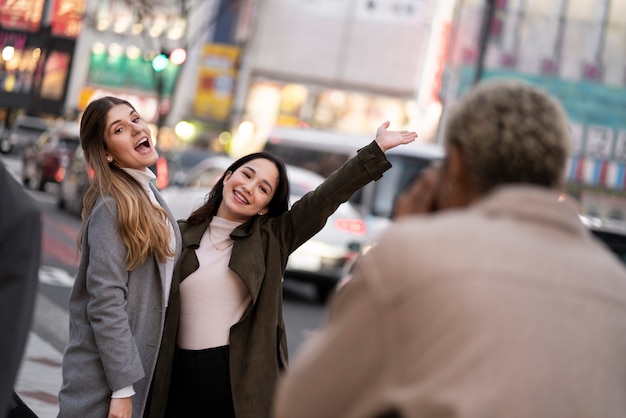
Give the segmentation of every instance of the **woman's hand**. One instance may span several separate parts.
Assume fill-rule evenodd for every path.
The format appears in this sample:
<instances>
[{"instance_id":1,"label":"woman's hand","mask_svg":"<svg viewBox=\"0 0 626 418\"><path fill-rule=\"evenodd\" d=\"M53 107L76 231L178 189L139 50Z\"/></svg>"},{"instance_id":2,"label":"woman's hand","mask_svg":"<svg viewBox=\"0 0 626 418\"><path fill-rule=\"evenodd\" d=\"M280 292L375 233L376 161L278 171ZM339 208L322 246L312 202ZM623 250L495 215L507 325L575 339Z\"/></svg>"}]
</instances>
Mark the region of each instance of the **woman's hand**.
<instances>
[{"instance_id":1,"label":"woman's hand","mask_svg":"<svg viewBox=\"0 0 626 418\"><path fill-rule=\"evenodd\" d=\"M394 205L392 217L394 220L406 215L426 214L436 211L437 193L439 185L440 167L436 166L432 166L423 170L413 182L409 185L407 189L400 193L397 198Z\"/></svg>"},{"instance_id":2,"label":"woman's hand","mask_svg":"<svg viewBox=\"0 0 626 418\"><path fill-rule=\"evenodd\" d=\"M383 152L402 144L407 144L414 141L417 137L416 133L412 131L389 131L386 129L390 126L390 121L386 121L378 128L375 140L378 145Z\"/></svg>"},{"instance_id":3,"label":"woman's hand","mask_svg":"<svg viewBox=\"0 0 626 418\"><path fill-rule=\"evenodd\" d=\"M132 418L132 397L128 397L124 398L112 398L110 403L110 407L109 411L108 418Z\"/></svg>"}]
</instances>

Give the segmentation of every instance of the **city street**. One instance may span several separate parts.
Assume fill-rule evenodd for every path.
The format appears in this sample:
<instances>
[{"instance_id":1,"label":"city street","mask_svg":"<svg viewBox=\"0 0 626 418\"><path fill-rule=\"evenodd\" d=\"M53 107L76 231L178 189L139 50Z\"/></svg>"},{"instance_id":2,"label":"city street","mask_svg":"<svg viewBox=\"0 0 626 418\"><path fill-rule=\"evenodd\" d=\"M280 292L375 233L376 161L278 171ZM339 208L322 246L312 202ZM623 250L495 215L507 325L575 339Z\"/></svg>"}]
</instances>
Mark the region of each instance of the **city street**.
<instances>
[{"instance_id":1,"label":"city street","mask_svg":"<svg viewBox=\"0 0 626 418\"><path fill-rule=\"evenodd\" d=\"M60 363L64 347L68 334L68 318L67 303L76 271L78 267L77 236L80 226L80 219L59 209L56 204L55 188L51 185L45 192L28 191L39 204L43 215L42 257L39 277L40 283L31 335L16 387L18 392L40 417L56 417L56 393L61 384ZM307 335L323 323L325 316L325 307L317 302L314 288L302 283L290 282L287 277L284 286L284 312L287 331L290 356L294 357ZM2 155L0 159L19 182L22 165L19 158L14 155Z\"/></svg>"}]
</instances>

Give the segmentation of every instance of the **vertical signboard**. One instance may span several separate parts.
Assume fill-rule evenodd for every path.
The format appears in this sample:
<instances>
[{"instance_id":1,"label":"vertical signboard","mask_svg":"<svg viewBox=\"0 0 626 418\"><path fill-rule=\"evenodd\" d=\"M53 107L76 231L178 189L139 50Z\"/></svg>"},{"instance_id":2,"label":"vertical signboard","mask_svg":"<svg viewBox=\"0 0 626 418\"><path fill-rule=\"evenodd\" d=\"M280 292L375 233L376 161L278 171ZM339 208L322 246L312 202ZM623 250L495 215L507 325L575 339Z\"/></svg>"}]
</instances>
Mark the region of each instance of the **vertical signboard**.
<instances>
[{"instance_id":1,"label":"vertical signboard","mask_svg":"<svg viewBox=\"0 0 626 418\"><path fill-rule=\"evenodd\" d=\"M240 52L239 48L231 45L219 44L208 44L203 48L199 73L198 80L196 97L194 103L194 113L198 116L207 118L218 121L226 121L230 113L233 96L233 92L237 70L237 63Z\"/></svg>"},{"instance_id":2,"label":"vertical signboard","mask_svg":"<svg viewBox=\"0 0 626 418\"><path fill-rule=\"evenodd\" d=\"M84 13L85 5L85 0L55 0L51 21L51 27L52 35L66 38L76 39L80 32L82 18Z\"/></svg>"}]
</instances>

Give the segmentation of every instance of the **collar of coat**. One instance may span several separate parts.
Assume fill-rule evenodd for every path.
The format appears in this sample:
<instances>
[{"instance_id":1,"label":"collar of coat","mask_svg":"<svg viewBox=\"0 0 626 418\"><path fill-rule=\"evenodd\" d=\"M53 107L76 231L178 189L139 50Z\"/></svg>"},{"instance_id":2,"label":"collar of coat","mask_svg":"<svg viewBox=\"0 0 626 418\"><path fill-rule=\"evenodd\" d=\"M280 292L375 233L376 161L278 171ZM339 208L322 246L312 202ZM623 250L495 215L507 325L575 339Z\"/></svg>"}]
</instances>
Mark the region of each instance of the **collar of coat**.
<instances>
[{"instance_id":1,"label":"collar of coat","mask_svg":"<svg viewBox=\"0 0 626 418\"><path fill-rule=\"evenodd\" d=\"M234 242L229 267L238 274L248 288L253 304L256 303L266 270L264 248L261 238L260 229L261 221L260 217L256 217L237 227L230 235ZM199 268L199 264L194 250L198 248L203 235L207 228L207 223L189 224L184 221L179 221L180 226L183 237L183 248L184 258L181 262L181 281Z\"/></svg>"}]
</instances>

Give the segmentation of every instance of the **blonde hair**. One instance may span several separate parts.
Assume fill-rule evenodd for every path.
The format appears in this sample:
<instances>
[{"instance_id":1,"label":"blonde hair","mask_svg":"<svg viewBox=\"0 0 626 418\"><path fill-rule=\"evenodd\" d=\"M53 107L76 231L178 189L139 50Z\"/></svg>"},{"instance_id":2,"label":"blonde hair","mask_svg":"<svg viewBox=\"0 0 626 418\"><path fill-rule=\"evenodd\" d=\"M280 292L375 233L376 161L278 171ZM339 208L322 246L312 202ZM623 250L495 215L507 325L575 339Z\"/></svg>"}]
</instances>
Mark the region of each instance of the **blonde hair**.
<instances>
[{"instance_id":1,"label":"blonde hair","mask_svg":"<svg viewBox=\"0 0 626 418\"><path fill-rule=\"evenodd\" d=\"M521 82L506 80L500 80L481 83L467 94L452 110L446 125L444 139L446 147L457 146L467 167L468 179L473 186L482 192L486 192L503 183L527 183L556 188L561 186L570 145L570 137L567 117L561 105L547 93L540 89Z\"/></svg>"},{"instance_id":2,"label":"blonde hair","mask_svg":"<svg viewBox=\"0 0 626 418\"><path fill-rule=\"evenodd\" d=\"M125 261L127 271L131 271L145 261L151 254L155 255L158 261L163 262L174 255L173 251L170 247L170 230L167 212L161 207L152 203L140 184L131 176L114 163L110 164L106 161L106 146L104 138L106 119L109 110L118 105L123 104L134 110L133 106L126 101L113 97L103 97L90 103L81 118L80 139L86 162L94 174L83 201L84 205L81 215L83 221L81 229L85 228L86 223L98 199L107 195L112 197L117 206L117 230L121 237L127 250ZM82 240L82 232L79 236L79 246Z\"/></svg>"}]
</instances>

